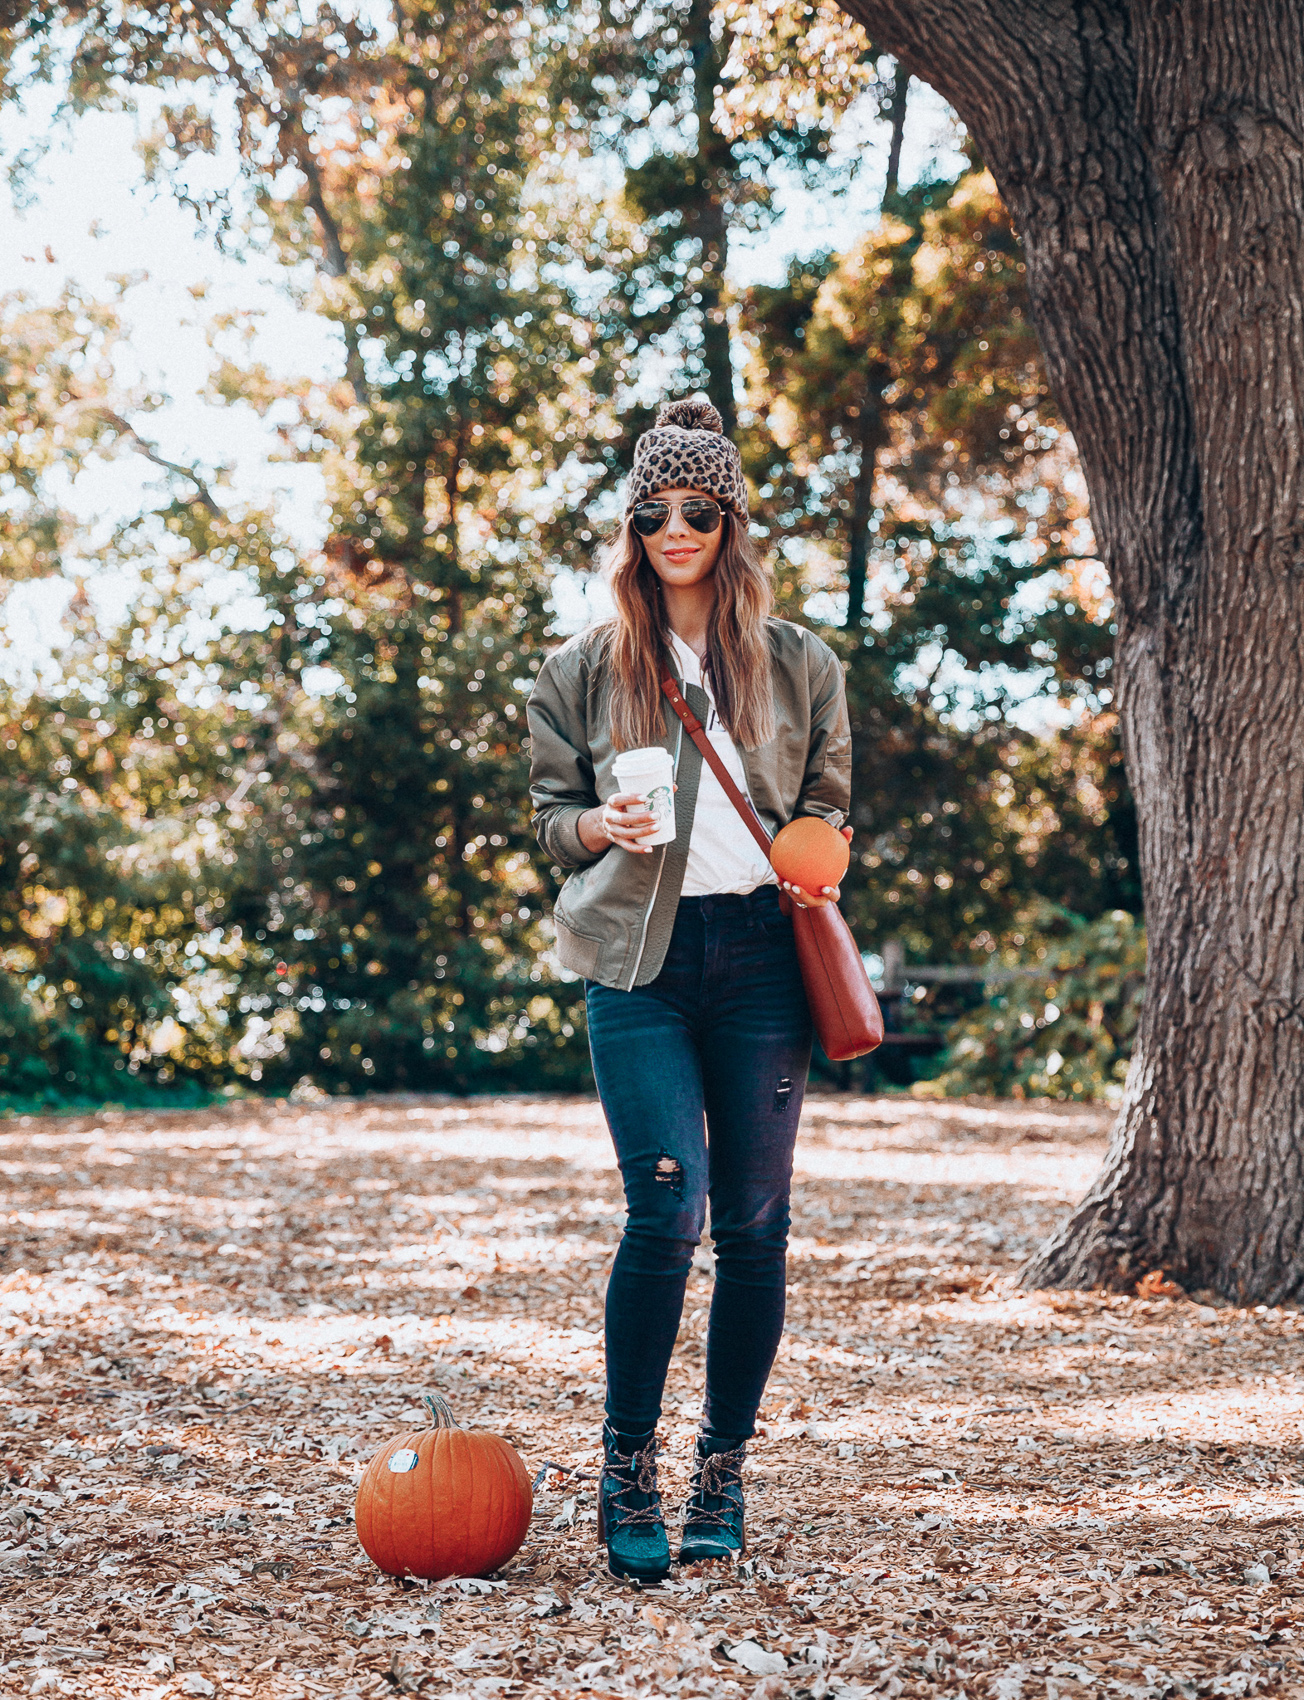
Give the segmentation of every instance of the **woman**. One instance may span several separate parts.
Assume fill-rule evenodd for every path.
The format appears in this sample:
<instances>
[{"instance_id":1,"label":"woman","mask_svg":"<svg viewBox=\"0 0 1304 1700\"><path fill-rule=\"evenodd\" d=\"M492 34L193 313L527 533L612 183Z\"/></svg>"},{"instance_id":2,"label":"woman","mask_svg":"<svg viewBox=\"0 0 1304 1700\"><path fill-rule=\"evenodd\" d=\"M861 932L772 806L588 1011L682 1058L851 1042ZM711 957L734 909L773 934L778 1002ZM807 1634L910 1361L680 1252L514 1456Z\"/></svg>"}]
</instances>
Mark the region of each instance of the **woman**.
<instances>
[{"instance_id":1,"label":"woman","mask_svg":"<svg viewBox=\"0 0 1304 1700\"><path fill-rule=\"evenodd\" d=\"M690 1270L709 1202L717 1272L708 1330L704 1413L679 1554L681 1563L740 1555L744 1548L743 1455L783 1329L791 1161L809 1064L811 1021L775 875L663 695L660 678L672 672L727 768L772 833L797 814L819 814L841 827L848 806L850 744L841 665L810 631L770 616L771 584L749 540L746 492L739 454L709 403L668 403L636 445L622 528L605 562L616 614L549 657L529 702L534 823L545 852L571 872L554 909L559 960L583 976L594 1074L622 1173L628 1217L606 1292L607 1401L598 1525L613 1573L655 1582L672 1562L656 1481L656 1424ZM656 745L672 751L676 778L674 843L646 846L657 826L640 796L617 789L612 764L619 751Z\"/></svg>"}]
</instances>

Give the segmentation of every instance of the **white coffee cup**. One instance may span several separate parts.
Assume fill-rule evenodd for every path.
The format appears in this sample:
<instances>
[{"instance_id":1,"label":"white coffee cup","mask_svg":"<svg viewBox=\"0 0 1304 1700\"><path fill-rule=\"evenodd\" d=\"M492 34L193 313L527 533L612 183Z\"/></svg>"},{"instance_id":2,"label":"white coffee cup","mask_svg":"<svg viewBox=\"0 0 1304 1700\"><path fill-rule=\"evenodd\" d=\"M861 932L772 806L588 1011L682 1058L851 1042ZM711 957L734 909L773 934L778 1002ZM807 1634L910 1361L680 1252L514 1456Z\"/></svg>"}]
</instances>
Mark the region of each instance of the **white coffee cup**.
<instances>
[{"instance_id":1,"label":"white coffee cup","mask_svg":"<svg viewBox=\"0 0 1304 1700\"><path fill-rule=\"evenodd\" d=\"M669 751L661 746L619 752L613 763L613 772L619 793L634 793L642 798L656 822L656 831L636 840L642 846L653 846L674 842L677 833L673 791L673 760Z\"/></svg>"}]
</instances>

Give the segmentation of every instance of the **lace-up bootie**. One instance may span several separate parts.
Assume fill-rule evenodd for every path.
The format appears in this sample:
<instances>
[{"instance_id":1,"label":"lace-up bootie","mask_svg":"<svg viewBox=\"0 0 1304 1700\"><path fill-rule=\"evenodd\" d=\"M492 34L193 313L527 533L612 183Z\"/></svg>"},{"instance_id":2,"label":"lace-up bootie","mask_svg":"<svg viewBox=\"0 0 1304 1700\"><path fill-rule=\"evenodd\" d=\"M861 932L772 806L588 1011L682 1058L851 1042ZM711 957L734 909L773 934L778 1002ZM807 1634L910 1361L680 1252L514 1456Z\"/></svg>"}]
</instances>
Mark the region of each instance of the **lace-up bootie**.
<instances>
[{"instance_id":1,"label":"lace-up bootie","mask_svg":"<svg viewBox=\"0 0 1304 1700\"><path fill-rule=\"evenodd\" d=\"M640 1451L623 1453L618 1438L608 1425L602 1430L605 1459L598 1494L598 1537L606 1544L609 1569L613 1575L649 1583L661 1581L669 1570L671 1559L657 1485L656 1440L654 1435Z\"/></svg>"},{"instance_id":2,"label":"lace-up bootie","mask_svg":"<svg viewBox=\"0 0 1304 1700\"><path fill-rule=\"evenodd\" d=\"M694 1470L687 1502L679 1562L685 1565L708 1560L741 1558L746 1551L744 1496L742 1482L742 1468L746 1451L745 1441L731 1447L704 1436L698 1436Z\"/></svg>"}]
</instances>

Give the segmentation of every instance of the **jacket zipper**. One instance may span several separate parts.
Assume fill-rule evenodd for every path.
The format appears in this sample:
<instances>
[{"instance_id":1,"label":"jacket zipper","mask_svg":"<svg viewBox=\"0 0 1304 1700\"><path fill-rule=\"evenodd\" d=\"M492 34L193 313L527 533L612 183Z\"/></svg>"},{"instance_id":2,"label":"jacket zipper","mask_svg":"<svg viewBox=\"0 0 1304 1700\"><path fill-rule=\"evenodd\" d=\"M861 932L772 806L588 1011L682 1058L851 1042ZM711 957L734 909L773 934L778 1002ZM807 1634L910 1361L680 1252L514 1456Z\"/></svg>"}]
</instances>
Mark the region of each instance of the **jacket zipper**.
<instances>
[{"instance_id":1,"label":"jacket zipper","mask_svg":"<svg viewBox=\"0 0 1304 1700\"><path fill-rule=\"evenodd\" d=\"M651 918L655 905L669 845L660 846L662 852L652 893L644 919L638 952L626 990L633 990L646 947L646 940ZM681 722L677 734L674 755L674 771L677 775L683 731Z\"/></svg>"}]
</instances>

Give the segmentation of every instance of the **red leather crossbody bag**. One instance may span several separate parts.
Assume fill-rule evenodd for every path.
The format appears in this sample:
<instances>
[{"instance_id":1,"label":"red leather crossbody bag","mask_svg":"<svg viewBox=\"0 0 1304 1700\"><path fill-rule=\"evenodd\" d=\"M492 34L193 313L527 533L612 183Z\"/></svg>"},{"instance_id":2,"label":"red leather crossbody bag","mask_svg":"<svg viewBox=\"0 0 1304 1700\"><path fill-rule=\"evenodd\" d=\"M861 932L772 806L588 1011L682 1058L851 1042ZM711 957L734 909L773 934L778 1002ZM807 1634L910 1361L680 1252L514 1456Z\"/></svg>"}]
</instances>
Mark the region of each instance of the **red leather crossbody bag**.
<instances>
[{"instance_id":1,"label":"red leather crossbody bag","mask_svg":"<svg viewBox=\"0 0 1304 1700\"><path fill-rule=\"evenodd\" d=\"M780 904L792 919L799 965L816 1033L828 1059L839 1062L870 1053L882 1043L884 1030L882 1014L861 955L845 918L834 903L807 907L793 903L786 892L780 892ZM771 838L752 805L736 785L672 676L664 674L660 688L769 862Z\"/></svg>"}]
</instances>

